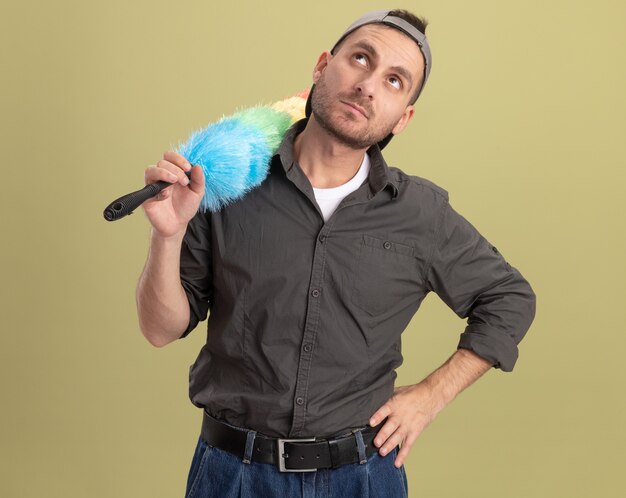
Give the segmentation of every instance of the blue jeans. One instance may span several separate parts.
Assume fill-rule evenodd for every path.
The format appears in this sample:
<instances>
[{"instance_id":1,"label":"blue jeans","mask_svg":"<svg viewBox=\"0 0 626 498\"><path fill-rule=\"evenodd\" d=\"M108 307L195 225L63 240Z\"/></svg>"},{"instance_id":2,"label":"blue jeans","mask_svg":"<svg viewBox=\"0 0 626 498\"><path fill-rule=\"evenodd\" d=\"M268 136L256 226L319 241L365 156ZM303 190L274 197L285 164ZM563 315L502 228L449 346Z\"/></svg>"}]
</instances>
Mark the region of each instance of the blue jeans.
<instances>
[{"instance_id":1,"label":"blue jeans","mask_svg":"<svg viewBox=\"0 0 626 498\"><path fill-rule=\"evenodd\" d=\"M348 464L335 469L321 469L314 472L282 472L272 464L253 462L246 464L237 456L209 445L200 436L198 440L188 477L185 498L192 498L318 498L408 498L407 482L404 466L396 469L394 462L398 451L397 447L383 458L378 452L370 456L364 464Z\"/></svg>"}]
</instances>

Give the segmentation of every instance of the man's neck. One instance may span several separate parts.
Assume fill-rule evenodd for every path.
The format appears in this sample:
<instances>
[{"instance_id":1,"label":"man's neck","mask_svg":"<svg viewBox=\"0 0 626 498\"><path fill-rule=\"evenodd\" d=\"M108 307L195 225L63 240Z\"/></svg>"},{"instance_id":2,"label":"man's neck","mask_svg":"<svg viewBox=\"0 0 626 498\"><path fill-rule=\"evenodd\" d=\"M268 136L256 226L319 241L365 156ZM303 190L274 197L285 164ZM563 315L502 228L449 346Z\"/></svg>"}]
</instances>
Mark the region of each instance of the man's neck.
<instances>
[{"instance_id":1,"label":"man's neck","mask_svg":"<svg viewBox=\"0 0 626 498\"><path fill-rule=\"evenodd\" d=\"M353 149L340 142L317 123L313 115L309 119L305 128L294 140L294 158L308 178L312 186L316 188L330 188L339 186L344 184L354 177L363 161L366 149Z\"/></svg>"}]
</instances>

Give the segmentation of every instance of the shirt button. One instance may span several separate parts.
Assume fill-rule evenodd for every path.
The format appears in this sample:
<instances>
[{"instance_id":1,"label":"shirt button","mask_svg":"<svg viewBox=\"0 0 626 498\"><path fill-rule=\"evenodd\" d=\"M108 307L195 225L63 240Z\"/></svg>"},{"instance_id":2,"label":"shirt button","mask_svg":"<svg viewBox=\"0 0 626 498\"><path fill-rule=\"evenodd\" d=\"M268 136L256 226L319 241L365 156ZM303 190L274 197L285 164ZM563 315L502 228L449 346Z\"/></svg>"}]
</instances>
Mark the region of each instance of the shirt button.
<instances>
[{"instance_id":1,"label":"shirt button","mask_svg":"<svg viewBox=\"0 0 626 498\"><path fill-rule=\"evenodd\" d=\"M322 234L319 237L319 242L322 243L325 241L326 237L326 235Z\"/></svg>"},{"instance_id":2,"label":"shirt button","mask_svg":"<svg viewBox=\"0 0 626 498\"><path fill-rule=\"evenodd\" d=\"M496 247L494 246L492 246L492 249L494 253L498 253L498 251Z\"/></svg>"},{"instance_id":3,"label":"shirt button","mask_svg":"<svg viewBox=\"0 0 626 498\"><path fill-rule=\"evenodd\" d=\"M388 250L389 249L391 248L391 243L389 241L385 241L383 245L384 248Z\"/></svg>"},{"instance_id":4,"label":"shirt button","mask_svg":"<svg viewBox=\"0 0 626 498\"><path fill-rule=\"evenodd\" d=\"M312 289L311 295L316 298L320 296L320 291L318 289L314 289L313 291Z\"/></svg>"},{"instance_id":5,"label":"shirt button","mask_svg":"<svg viewBox=\"0 0 626 498\"><path fill-rule=\"evenodd\" d=\"M296 403L301 406L304 404L304 398L300 397L299 397L297 398L296 399Z\"/></svg>"},{"instance_id":6,"label":"shirt button","mask_svg":"<svg viewBox=\"0 0 626 498\"><path fill-rule=\"evenodd\" d=\"M305 352L311 352L313 348L311 344L305 344L303 349L304 349Z\"/></svg>"}]
</instances>

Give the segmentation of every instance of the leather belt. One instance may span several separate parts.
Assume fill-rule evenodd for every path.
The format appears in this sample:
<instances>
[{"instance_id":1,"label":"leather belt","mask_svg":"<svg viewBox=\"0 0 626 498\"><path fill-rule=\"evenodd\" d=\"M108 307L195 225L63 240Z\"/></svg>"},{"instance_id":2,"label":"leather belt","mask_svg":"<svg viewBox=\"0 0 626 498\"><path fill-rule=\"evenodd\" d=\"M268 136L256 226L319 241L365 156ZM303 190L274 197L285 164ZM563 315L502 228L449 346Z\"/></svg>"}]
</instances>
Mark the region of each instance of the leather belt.
<instances>
[{"instance_id":1,"label":"leather belt","mask_svg":"<svg viewBox=\"0 0 626 498\"><path fill-rule=\"evenodd\" d=\"M358 451L356 429L349 434L326 439L322 438L294 439L273 438L256 433L251 454L250 461L274 464L283 472L296 472L313 471L324 468L336 468L342 465L360 462ZM204 411L201 433L202 438L211 446L224 450L244 459L248 435L251 431L234 427L216 419ZM360 430L365 448L365 455L368 457L378 451L372 441L386 420L380 423L375 427L367 426Z\"/></svg>"}]
</instances>

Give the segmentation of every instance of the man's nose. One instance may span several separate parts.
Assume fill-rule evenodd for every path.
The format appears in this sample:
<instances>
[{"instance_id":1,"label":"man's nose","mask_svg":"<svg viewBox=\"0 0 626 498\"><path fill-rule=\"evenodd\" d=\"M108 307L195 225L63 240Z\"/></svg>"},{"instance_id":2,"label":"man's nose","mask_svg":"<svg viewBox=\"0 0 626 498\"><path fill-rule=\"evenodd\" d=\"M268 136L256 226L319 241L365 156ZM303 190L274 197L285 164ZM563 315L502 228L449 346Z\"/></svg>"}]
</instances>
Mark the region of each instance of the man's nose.
<instances>
[{"instance_id":1,"label":"man's nose","mask_svg":"<svg viewBox=\"0 0 626 498\"><path fill-rule=\"evenodd\" d=\"M375 83L371 77L367 77L359 81L355 85L355 89L360 95L369 99L373 99L375 91Z\"/></svg>"}]
</instances>

